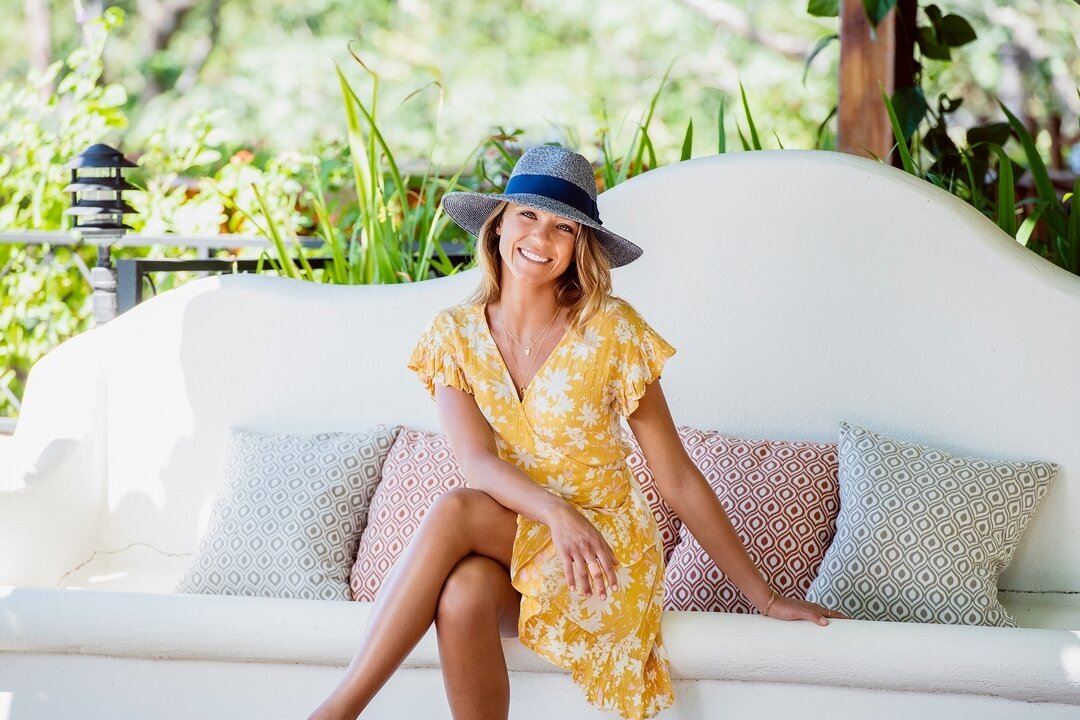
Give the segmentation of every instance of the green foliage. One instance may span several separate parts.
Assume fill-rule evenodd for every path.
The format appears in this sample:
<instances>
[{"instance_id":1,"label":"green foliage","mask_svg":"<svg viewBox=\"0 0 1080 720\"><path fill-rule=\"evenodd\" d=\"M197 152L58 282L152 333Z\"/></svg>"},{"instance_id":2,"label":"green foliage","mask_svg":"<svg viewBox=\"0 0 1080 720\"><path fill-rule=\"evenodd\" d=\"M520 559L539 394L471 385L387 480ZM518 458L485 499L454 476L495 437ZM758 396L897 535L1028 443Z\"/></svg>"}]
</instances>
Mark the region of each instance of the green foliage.
<instances>
[{"instance_id":1,"label":"green foliage","mask_svg":"<svg viewBox=\"0 0 1080 720\"><path fill-rule=\"evenodd\" d=\"M918 134L907 138L891 100L883 91L882 96L891 124L904 171L928 181L966 201L995 222L1002 230L1045 258L1072 273L1080 275L1080 214L1076 209L1075 195L1080 189L1080 180L1074 182L1073 192L1059 196L1034 139L1021 121L1004 105L1000 106L1009 123L990 123L967 131L967 147L959 147L946 132L944 116L958 106L943 95L935 121L920 142ZM1036 191L1035 198L1017 201L1015 180L1024 174L1025 168L1014 161L1004 147L1013 137L1019 143ZM1019 227L1016 222L1018 212L1027 213Z\"/></svg>"},{"instance_id":2,"label":"green foliage","mask_svg":"<svg viewBox=\"0 0 1080 720\"><path fill-rule=\"evenodd\" d=\"M70 180L62 165L84 148L126 125L124 89L116 84L101 84L102 56L109 32L123 22L123 13L112 8L87 28L87 44L73 52L64 62L55 62L42 77L32 74L22 83L9 82L0 86L0 229L60 229L68 202L62 189ZM0 244L0 368L0 416L16 412L31 365L48 350L89 327L90 289L79 269L93 262L94 248L29 247Z\"/></svg>"},{"instance_id":3,"label":"green foliage","mask_svg":"<svg viewBox=\"0 0 1080 720\"><path fill-rule=\"evenodd\" d=\"M931 25L919 27L916 41L924 57L939 60L952 60L951 48L961 47L975 40L977 35L969 22L961 16L954 14L944 15L935 4L925 6L924 11Z\"/></svg>"},{"instance_id":4,"label":"green foliage","mask_svg":"<svg viewBox=\"0 0 1080 720\"><path fill-rule=\"evenodd\" d=\"M443 246L453 237L462 235L445 214L439 201L445 191L459 188L464 166L447 180L432 163L430 149L423 170L414 178L403 173L378 121L381 77L355 54L354 59L371 81L370 99L363 101L339 66L336 70L344 105L353 193L330 206L320 166L314 164L310 173L311 188L304 194L313 211L316 228L324 243L322 251L332 258L324 271L315 271L307 260L298 239L273 213L258 185L253 186L256 202L255 211L235 201L229 203L271 239L275 255L268 262L283 275L297 279L345 284L410 282L457 271ZM432 134L432 149L438 134L437 117ZM483 143L470 153L470 159L478 153ZM432 86L441 94L438 84Z\"/></svg>"},{"instance_id":5,"label":"green foliage","mask_svg":"<svg viewBox=\"0 0 1080 720\"><path fill-rule=\"evenodd\" d=\"M896 4L898 0L863 0L863 5L869 20L875 28Z\"/></svg>"},{"instance_id":6,"label":"green foliage","mask_svg":"<svg viewBox=\"0 0 1080 720\"><path fill-rule=\"evenodd\" d=\"M821 17L838 17L840 9L840 0L809 0L807 8L807 12L811 15Z\"/></svg>"},{"instance_id":7,"label":"green foliage","mask_svg":"<svg viewBox=\"0 0 1080 720\"><path fill-rule=\"evenodd\" d=\"M31 74L22 82L9 82L0 86L0 228L24 228L47 229L60 228L67 199L61 190L69 180L62 166L89 145L111 136L128 125L124 106L128 97L122 85L101 83L104 49L109 32L123 23L123 14L119 9L111 8L87 27L87 45L75 50L65 61L53 63L43 76Z\"/></svg>"}]
</instances>

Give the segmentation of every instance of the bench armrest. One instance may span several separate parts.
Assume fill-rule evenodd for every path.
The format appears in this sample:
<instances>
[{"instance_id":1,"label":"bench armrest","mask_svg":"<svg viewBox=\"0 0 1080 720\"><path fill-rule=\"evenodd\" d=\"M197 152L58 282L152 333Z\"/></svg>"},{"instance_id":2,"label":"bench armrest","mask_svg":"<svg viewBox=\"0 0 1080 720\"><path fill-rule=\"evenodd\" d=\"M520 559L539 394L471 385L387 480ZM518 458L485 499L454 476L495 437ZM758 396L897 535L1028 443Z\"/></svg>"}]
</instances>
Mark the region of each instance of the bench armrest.
<instances>
[{"instance_id":1,"label":"bench armrest","mask_svg":"<svg viewBox=\"0 0 1080 720\"><path fill-rule=\"evenodd\" d=\"M0 443L0 584L47 586L57 585L64 574L88 557L92 549L92 539L102 514L98 488L102 487L101 479L93 476L95 451L88 439L56 438L38 447L22 446L11 437Z\"/></svg>"}]
</instances>

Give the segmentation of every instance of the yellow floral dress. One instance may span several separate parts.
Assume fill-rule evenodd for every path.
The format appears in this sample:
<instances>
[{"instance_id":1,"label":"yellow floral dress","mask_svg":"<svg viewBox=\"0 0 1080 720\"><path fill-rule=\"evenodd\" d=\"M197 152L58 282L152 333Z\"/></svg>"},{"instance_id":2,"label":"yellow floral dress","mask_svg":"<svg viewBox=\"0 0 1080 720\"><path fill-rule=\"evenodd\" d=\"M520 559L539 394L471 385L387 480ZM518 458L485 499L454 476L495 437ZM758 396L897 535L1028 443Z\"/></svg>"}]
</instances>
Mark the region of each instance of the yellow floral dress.
<instances>
[{"instance_id":1,"label":"yellow floral dress","mask_svg":"<svg viewBox=\"0 0 1080 720\"><path fill-rule=\"evenodd\" d=\"M520 515L512 555L511 580L522 596L518 629L521 642L556 665L569 669L591 704L634 719L652 717L674 702L668 661L661 637L663 556L656 522L625 460L630 451L620 419L633 413L648 384L659 377L663 364L675 352L626 301L611 297L603 310L590 320L579 335L566 331L520 400L490 331L482 305L459 306L438 313L420 339L409 364L433 395L436 383L470 392L493 430L500 457L525 471L536 483L574 504L603 534L618 561L618 589L604 600L570 591L547 526Z\"/></svg>"}]
</instances>

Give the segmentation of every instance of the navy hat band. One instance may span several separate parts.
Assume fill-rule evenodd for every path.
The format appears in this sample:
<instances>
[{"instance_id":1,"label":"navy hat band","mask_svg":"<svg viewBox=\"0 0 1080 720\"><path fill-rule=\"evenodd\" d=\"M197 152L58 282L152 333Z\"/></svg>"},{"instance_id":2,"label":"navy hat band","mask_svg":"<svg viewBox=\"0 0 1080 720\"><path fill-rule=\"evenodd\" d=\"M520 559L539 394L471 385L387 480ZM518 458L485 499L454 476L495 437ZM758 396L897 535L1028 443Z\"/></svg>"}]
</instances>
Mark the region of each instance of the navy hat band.
<instances>
[{"instance_id":1,"label":"navy hat band","mask_svg":"<svg viewBox=\"0 0 1080 720\"><path fill-rule=\"evenodd\" d=\"M558 177L546 175L519 174L511 177L508 182L504 191L504 195L517 194L531 194L540 195L563 203L575 209L590 218L598 224L602 225L595 200L584 190L575 184Z\"/></svg>"}]
</instances>

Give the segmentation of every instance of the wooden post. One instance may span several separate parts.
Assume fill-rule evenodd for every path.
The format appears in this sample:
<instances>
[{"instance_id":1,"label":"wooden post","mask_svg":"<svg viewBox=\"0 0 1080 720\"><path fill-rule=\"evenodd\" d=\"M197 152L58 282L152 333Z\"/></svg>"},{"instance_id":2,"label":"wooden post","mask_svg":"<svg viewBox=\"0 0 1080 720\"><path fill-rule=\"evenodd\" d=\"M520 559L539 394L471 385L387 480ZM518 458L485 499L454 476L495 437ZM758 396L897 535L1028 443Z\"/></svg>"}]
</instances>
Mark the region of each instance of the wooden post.
<instances>
[{"instance_id":1,"label":"wooden post","mask_svg":"<svg viewBox=\"0 0 1080 720\"><path fill-rule=\"evenodd\" d=\"M910 73L912 61L897 63L899 48L910 48L910 32L898 32L896 7L884 18L874 31L860 0L842 0L840 37L841 51L839 72L838 129L837 147L840 151L885 160L895 142L887 112L881 98L882 90L891 96L897 86L898 75Z\"/></svg>"}]
</instances>

